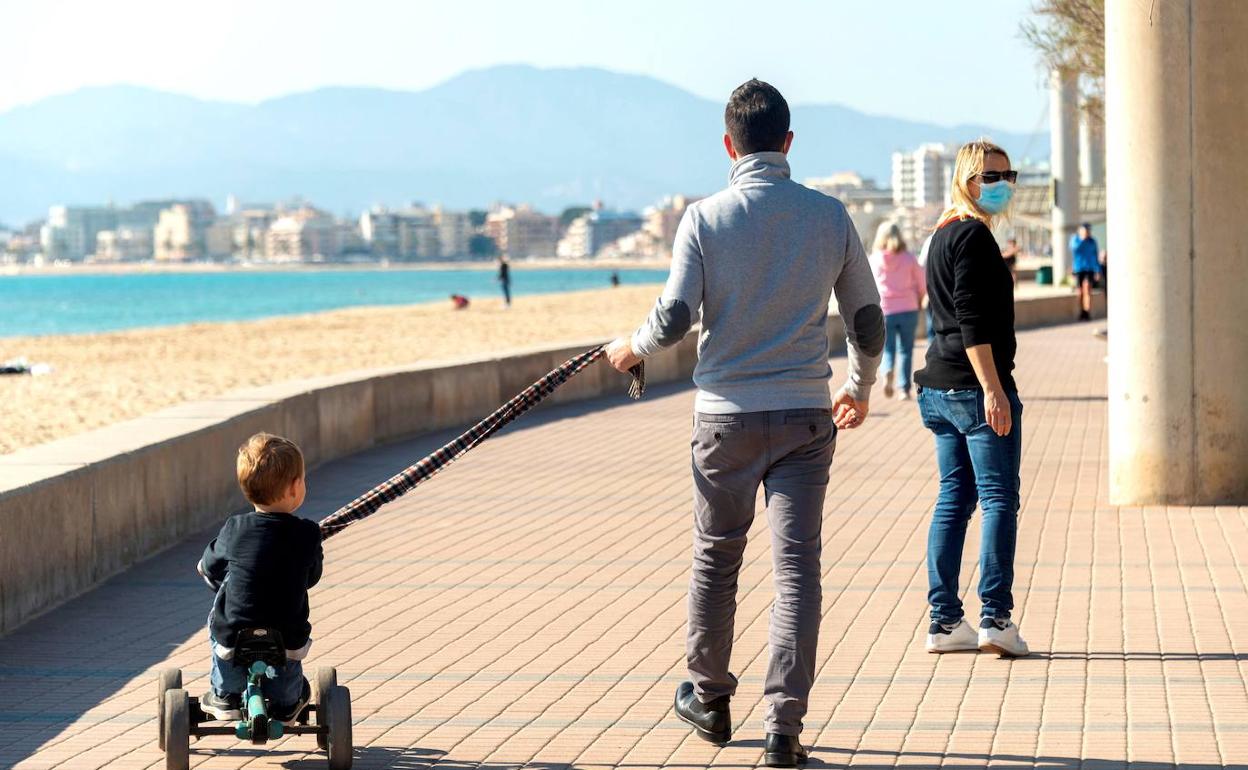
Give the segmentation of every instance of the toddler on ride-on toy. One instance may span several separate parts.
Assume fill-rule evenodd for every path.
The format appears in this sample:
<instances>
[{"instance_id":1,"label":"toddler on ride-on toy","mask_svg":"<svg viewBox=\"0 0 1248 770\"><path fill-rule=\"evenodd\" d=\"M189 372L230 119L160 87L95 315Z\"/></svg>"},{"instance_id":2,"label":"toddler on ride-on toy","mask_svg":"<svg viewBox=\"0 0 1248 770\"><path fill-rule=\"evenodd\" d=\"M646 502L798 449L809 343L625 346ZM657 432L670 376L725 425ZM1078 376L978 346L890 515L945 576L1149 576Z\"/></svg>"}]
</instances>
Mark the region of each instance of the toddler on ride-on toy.
<instances>
[{"instance_id":1,"label":"toddler on ride-on toy","mask_svg":"<svg viewBox=\"0 0 1248 770\"><path fill-rule=\"evenodd\" d=\"M200 709L222 721L240 719L242 695L248 684L248 671L234 660L234 650L240 632L249 629L274 629L286 646L285 663L275 668L276 677L264 681L264 696L271 704L273 720L287 722L295 720L312 695L300 663L311 647L308 590L321 578L323 557L320 531L314 522L292 515L302 504L306 495L304 460L299 448L290 440L264 433L252 436L237 452L237 478L246 498L255 506L255 511L231 516L205 551L197 570L217 593L209 619L212 655L211 688L200 700Z\"/></svg>"},{"instance_id":2,"label":"toddler on ride-on toy","mask_svg":"<svg viewBox=\"0 0 1248 770\"><path fill-rule=\"evenodd\" d=\"M302 661L311 647L308 590L321 578L323 557L320 529L315 523L293 516L305 498L304 461L298 446L283 438L263 433L252 436L238 451L236 478L255 510L230 517L205 551L197 569L216 593L209 621L212 661L210 690L200 699L192 698L183 687L180 669L164 669L157 677L158 744L165 753L166 770L190 770L189 738L228 735L257 745L288 735L315 735L319 747L327 752L329 770L349 770L352 764L352 729L350 691L339 684L333 667L319 668L314 690L303 676ZM235 722L213 726L214 721Z\"/></svg>"}]
</instances>

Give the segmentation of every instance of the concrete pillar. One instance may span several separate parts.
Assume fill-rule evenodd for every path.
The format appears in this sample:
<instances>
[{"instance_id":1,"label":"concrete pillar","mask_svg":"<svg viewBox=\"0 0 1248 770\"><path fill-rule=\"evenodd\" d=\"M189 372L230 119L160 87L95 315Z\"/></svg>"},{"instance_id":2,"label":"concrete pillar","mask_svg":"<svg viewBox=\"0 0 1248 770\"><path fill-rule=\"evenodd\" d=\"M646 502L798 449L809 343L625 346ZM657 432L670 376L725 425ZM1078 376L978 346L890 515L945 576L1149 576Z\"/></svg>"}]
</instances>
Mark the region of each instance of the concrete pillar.
<instances>
[{"instance_id":1,"label":"concrete pillar","mask_svg":"<svg viewBox=\"0 0 1248 770\"><path fill-rule=\"evenodd\" d=\"M1050 93L1051 97L1050 118L1051 148L1050 158L1052 178L1055 186L1051 222L1054 282L1061 282L1070 270L1071 254L1069 242L1079 223L1079 178L1078 155L1077 84L1074 75L1054 71L1051 75Z\"/></svg>"},{"instance_id":2,"label":"concrete pillar","mask_svg":"<svg viewBox=\"0 0 1248 770\"><path fill-rule=\"evenodd\" d=\"M1248 503L1248 218L1242 213L1248 174L1248 98L1248 59L1243 46L1248 37L1248 3L1241 0L1169 0L1157 3L1111 0L1106 5L1106 118L1110 263L1109 340L1110 496L1118 504L1174 503L1181 504Z\"/></svg>"},{"instance_id":3,"label":"concrete pillar","mask_svg":"<svg viewBox=\"0 0 1248 770\"><path fill-rule=\"evenodd\" d=\"M1105 179L1105 141L1103 115L1089 115L1085 110L1080 110L1079 133L1079 165L1081 185L1088 186L1102 183Z\"/></svg>"}]
</instances>

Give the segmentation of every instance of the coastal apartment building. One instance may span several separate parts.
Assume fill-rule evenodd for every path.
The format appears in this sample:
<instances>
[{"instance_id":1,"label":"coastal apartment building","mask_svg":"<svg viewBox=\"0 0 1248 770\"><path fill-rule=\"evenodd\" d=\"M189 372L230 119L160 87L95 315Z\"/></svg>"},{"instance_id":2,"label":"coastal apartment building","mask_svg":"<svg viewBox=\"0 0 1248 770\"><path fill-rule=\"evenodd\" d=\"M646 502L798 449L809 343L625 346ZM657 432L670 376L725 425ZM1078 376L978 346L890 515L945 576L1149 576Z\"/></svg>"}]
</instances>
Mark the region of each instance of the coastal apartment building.
<instances>
[{"instance_id":1,"label":"coastal apartment building","mask_svg":"<svg viewBox=\"0 0 1248 770\"><path fill-rule=\"evenodd\" d=\"M894 206L919 209L942 206L946 203L949 192L955 155L946 145L937 143L927 143L910 152L894 152L892 156L892 198Z\"/></svg>"},{"instance_id":2,"label":"coastal apartment building","mask_svg":"<svg viewBox=\"0 0 1248 770\"><path fill-rule=\"evenodd\" d=\"M149 227L118 226L115 230L106 230L98 232L94 254L89 258L95 262L125 262L151 259L153 255L153 228Z\"/></svg>"},{"instance_id":3,"label":"coastal apartment building","mask_svg":"<svg viewBox=\"0 0 1248 770\"><path fill-rule=\"evenodd\" d=\"M447 211L439 207L434 207L434 221L437 232L439 247L439 256L444 259L450 259L464 257L469 254L469 246L473 231L469 215L465 212L455 212Z\"/></svg>"},{"instance_id":4,"label":"coastal apartment building","mask_svg":"<svg viewBox=\"0 0 1248 770\"><path fill-rule=\"evenodd\" d=\"M59 205L50 207L47 219L39 229L38 240L44 259L51 261L81 261L89 258L106 261L118 259L133 260L150 259L154 255L151 248L144 250L144 244L154 244L153 230L158 224L161 212L181 203L197 208L211 206L205 201L152 200L139 202L129 206L73 206ZM101 248L101 236L105 244Z\"/></svg>"},{"instance_id":5,"label":"coastal apartment building","mask_svg":"<svg viewBox=\"0 0 1248 770\"><path fill-rule=\"evenodd\" d=\"M267 230L265 253L268 259L274 261L299 261L338 258L352 246L348 231L352 228L343 225L326 213L311 207L304 207L284 214L276 219Z\"/></svg>"},{"instance_id":6,"label":"coastal apartment building","mask_svg":"<svg viewBox=\"0 0 1248 770\"><path fill-rule=\"evenodd\" d=\"M654 206L648 207L642 212L640 228L625 234L597 249L597 258L610 259L670 260L676 232L688 206L699 199L683 195L673 195L665 198Z\"/></svg>"},{"instance_id":7,"label":"coastal apartment building","mask_svg":"<svg viewBox=\"0 0 1248 770\"><path fill-rule=\"evenodd\" d=\"M413 206L393 211L378 207L364 213L359 217L359 231L369 253L376 258L410 261L435 259L441 256L441 242L439 225L435 212L418 206Z\"/></svg>"},{"instance_id":8,"label":"coastal apartment building","mask_svg":"<svg viewBox=\"0 0 1248 770\"><path fill-rule=\"evenodd\" d=\"M201 259L219 254L213 252L221 248L219 236L209 241L208 231L215 221L215 211L210 202L201 200L177 203L160 211L153 233L153 244L154 258L158 261L183 261Z\"/></svg>"},{"instance_id":9,"label":"coastal apartment building","mask_svg":"<svg viewBox=\"0 0 1248 770\"><path fill-rule=\"evenodd\" d=\"M573 220L556 246L556 255L562 258L581 259L595 257L607 246L626 236L641 230L643 225L643 218L636 213L605 210L600 207Z\"/></svg>"},{"instance_id":10,"label":"coastal apartment building","mask_svg":"<svg viewBox=\"0 0 1248 770\"><path fill-rule=\"evenodd\" d=\"M45 259L49 261L82 261L96 250L96 241L100 232L117 229L117 210L113 207L86 207L58 205L50 207L47 221L40 229L40 244Z\"/></svg>"},{"instance_id":11,"label":"coastal apartment building","mask_svg":"<svg viewBox=\"0 0 1248 770\"><path fill-rule=\"evenodd\" d=\"M506 206L489 213L484 224L485 234L494 240L500 253L511 258L542 257L551 257L555 255L559 236L559 218L539 213L527 206L512 207Z\"/></svg>"}]
</instances>

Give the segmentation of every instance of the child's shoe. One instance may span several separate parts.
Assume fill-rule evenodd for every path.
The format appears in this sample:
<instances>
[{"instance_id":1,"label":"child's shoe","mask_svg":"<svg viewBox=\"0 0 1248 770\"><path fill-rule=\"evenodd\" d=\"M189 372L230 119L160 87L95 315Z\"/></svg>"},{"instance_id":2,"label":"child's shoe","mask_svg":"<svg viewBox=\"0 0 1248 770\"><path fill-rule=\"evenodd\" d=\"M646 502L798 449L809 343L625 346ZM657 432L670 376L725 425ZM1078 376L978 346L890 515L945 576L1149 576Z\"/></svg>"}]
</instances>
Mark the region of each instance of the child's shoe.
<instances>
[{"instance_id":1,"label":"child's shoe","mask_svg":"<svg viewBox=\"0 0 1248 770\"><path fill-rule=\"evenodd\" d=\"M231 693L219 696L214 690L210 689L200 698L200 708L207 714L220 721L231 721L241 719L241 694Z\"/></svg>"},{"instance_id":2,"label":"child's shoe","mask_svg":"<svg viewBox=\"0 0 1248 770\"><path fill-rule=\"evenodd\" d=\"M300 697L298 701L289 708L279 711L276 705L273 709L274 713L273 718L289 726L295 723L300 715L311 699L311 688L309 682L304 678Z\"/></svg>"}]
</instances>

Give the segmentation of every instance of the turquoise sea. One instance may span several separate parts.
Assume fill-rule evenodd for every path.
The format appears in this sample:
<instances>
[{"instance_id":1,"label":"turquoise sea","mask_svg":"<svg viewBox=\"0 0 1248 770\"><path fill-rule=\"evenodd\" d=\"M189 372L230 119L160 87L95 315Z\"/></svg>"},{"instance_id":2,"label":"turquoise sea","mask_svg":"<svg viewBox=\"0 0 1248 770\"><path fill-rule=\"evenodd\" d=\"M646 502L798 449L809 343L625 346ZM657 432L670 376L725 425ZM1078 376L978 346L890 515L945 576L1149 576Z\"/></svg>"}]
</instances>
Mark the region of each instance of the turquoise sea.
<instances>
[{"instance_id":1,"label":"turquoise sea","mask_svg":"<svg viewBox=\"0 0 1248 770\"><path fill-rule=\"evenodd\" d=\"M279 271L233 271L213 273L83 274L0 276L0 337L71 334L210 321L231 321L316 312L355 306L407 304L445 300L455 292L473 298L501 296L495 271L463 269L422 270L328 269ZM610 269L512 269L512 296L565 292L609 287ZM618 270L622 284L657 284L666 280L666 270Z\"/></svg>"}]
</instances>

